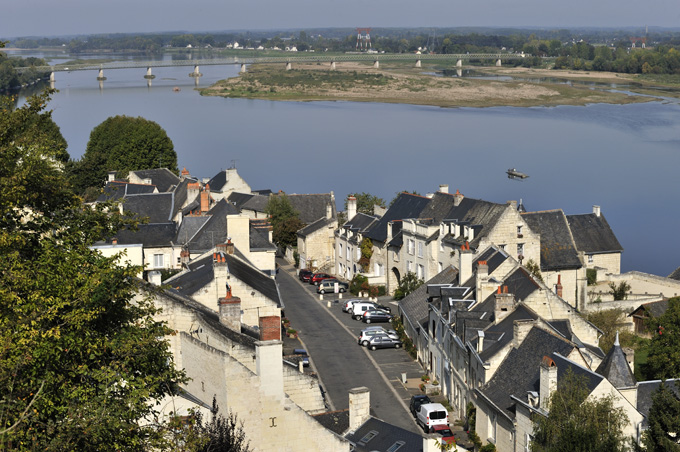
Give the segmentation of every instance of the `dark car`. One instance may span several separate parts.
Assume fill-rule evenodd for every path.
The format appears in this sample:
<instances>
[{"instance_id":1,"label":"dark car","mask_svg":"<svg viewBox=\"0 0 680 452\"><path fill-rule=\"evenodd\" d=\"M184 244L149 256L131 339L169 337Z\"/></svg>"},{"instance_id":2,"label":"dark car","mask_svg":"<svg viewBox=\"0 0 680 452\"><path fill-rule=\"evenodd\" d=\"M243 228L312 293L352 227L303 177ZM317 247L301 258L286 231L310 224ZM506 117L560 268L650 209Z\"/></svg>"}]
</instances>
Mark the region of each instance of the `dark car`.
<instances>
[{"instance_id":1,"label":"dark car","mask_svg":"<svg viewBox=\"0 0 680 452\"><path fill-rule=\"evenodd\" d=\"M312 284L316 285L321 281L325 280L326 279L335 279L335 277L326 273L314 273L309 279L309 283Z\"/></svg>"},{"instance_id":2,"label":"dark car","mask_svg":"<svg viewBox=\"0 0 680 452\"><path fill-rule=\"evenodd\" d=\"M361 320L368 324L375 322L388 322L392 319L393 315L387 312L380 309L369 309L363 313Z\"/></svg>"},{"instance_id":3,"label":"dark car","mask_svg":"<svg viewBox=\"0 0 680 452\"><path fill-rule=\"evenodd\" d=\"M313 272L309 270L305 269L301 269L298 276L300 280L300 281L307 282L309 282L310 277L313 275Z\"/></svg>"},{"instance_id":4,"label":"dark car","mask_svg":"<svg viewBox=\"0 0 680 452\"><path fill-rule=\"evenodd\" d=\"M377 303L378 302L374 302L375 307L380 310L386 311L387 312L391 312L391 308L389 306Z\"/></svg>"},{"instance_id":5,"label":"dark car","mask_svg":"<svg viewBox=\"0 0 680 452\"><path fill-rule=\"evenodd\" d=\"M306 350L304 349L294 349L294 355L295 355L299 356L301 361L303 362L303 366L308 368L309 364L309 355L308 355Z\"/></svg>"},{"instance_id":6,"label":"dark car","mask_svg":"<svg viewBox=\"0 0 680 452\"><path fill-rule=\"evenodd\" d=\"M385 334L378 334L370 338L368 342L368 346L371 350L375 350L381 348L401 348L402 343L399 339L395 339Z\"/></svg>"},{"instance_id":7,"label":"dark car","mask_svg":"<svg viewBox=\"0 0 680 452\"><path fill-rule=\"evenodd\" d=\"M415 395L411 397L409 408L413 416L415 417L420 405L424 404L431 403L430 398L426 395Z\"/></svg>"}]
</instances>

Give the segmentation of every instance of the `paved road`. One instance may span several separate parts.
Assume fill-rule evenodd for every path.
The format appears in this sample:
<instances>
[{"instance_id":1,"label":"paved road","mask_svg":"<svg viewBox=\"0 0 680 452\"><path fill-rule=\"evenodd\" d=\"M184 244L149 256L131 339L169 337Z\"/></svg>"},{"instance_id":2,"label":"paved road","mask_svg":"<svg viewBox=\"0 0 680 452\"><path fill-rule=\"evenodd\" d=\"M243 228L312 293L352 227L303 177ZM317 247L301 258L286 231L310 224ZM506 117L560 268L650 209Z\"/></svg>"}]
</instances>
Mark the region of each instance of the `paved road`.
<instances>
[{"instance_id":1,"label":"paved road","mask_svg":"<svg viewBox=\"0 0 680 452\"><path fill-rule=\"evenodd\" d=\"M352 387L367 386L371 392L371 414L379 418L410 431L420 432L404 405L404 401L408 404L409 393L404 390L399 380L402 372L407 373L408 378L416 378L423 373L419 365L413 362L403 349L387 349L371 351L357 344L358 333L365 325L352 319L341 311L340 303L333 303L330 309L326 305L327 301L320 302L311 285L303 284L292 275L294 269L283 261L278 261L281 269L277 277L281 295L285 306L285 314L291 321L291 327L296 329L310 356L333 408L339 410L349 408L348 392Z\"/></svg>"}]
</instances>

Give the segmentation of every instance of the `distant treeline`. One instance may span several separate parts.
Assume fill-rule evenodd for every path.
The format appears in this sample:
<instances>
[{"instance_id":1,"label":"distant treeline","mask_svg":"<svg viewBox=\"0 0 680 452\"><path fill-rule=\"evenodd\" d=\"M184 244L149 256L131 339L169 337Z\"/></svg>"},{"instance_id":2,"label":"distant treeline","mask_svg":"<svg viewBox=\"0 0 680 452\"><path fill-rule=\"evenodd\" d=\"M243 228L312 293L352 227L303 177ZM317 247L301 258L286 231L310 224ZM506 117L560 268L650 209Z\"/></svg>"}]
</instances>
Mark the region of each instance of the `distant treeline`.
<instances>
[{"instance_id":1,"label":"distant treeline","mask_svg":"<svg viewBox=\"0 0 680 452\"><path fill-rule=\"evenodd\" d=\"M678 46L662 45L649 49L629 49L622 47L593 46L585 43L578 43L570 48L566 54L556 58L555 69L566 69L596 71L609 71L622 73L643 74L673 74L680 75L680 51Z\"/></svg>"},{"instance_id":2,"label":"distant treeline","mask_svg":"<svg viewBox=\"0 0 680 452\"><path fill-rule=\"evenodd\" d=\"M30 57L30 58L9 57L4 53L0 51L0 92L18 88L22 86L31 84L39 79L47 77L48 73L36 71L32 66L40 66L48 64L43 59ZM29 67L29 69L19 74L16 69L19 67Z\"/></svg>"}]
</instances>

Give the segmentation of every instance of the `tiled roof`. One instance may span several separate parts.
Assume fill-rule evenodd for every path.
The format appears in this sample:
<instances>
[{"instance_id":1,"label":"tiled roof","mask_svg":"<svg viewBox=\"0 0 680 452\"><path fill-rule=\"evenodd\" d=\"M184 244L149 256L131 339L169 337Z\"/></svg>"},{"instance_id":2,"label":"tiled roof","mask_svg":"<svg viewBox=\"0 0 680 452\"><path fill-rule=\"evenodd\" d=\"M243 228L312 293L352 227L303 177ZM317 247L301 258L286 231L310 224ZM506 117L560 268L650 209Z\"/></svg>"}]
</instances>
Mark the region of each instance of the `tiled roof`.
<instances>
[{"instance_id":1,"label":"tiled roof","mask_svg":"<svg viewBox=\"0 0 680 452\"><path fill-rule=\"evenodd\" d=\"M120 199L128 195L144 194L148 194L152 193L156 190L156 186L145 184L133 184L123 181L110 181L104 186L103 191L97 199L98 202L109 201Z\"/></svg>"},{"instance_id":2,"label":"tiled roof","mask_svg":"<svg viewBox=\"0 0 680 452\"><path fill-rule=\"evenodd\" d=\"M355 231L362 232L365 230L377 221L378 221L378 217L366 214L359 212L353 218L348 220L343 226L344 228L348 228Z\"/></svg>"},{"instance_id":3,"label":"tiled roof","mask_svg":"<svg viewBox=\"0 0 680 452\"><path fill-rule=\"evenodd\" d=\"M449 218L449 214L454 207L455 197L451 194L439 192L435 192L430 200L420 213L420 218L425 219L431 219L433 224L437 225L444 220Z\"/></svg>"},{"instance_id":4,"label":"tiled roof","mask_svg":"<svg viewBox=\"0 0 680 452\"><path fill-rule=\"evenodd\" d=\"M171 222L169 223L161 223L139 224L137 230L124 229L118 232L115 237L120 245L141 244L146 248L171 246L176 236L176 224ZM111 244L111 239L106 242Z\"/></svg>"},{"instance_id":5,"label":"tiled roof","mask_svg":"<svg viewBox=\"0 0 680 452\"><path fill-rule=\"evenodd\" d=\"M505 278L503 284L508 286L508 292L514 295L517 302L523 301L528 298L531 294L540 289L539 285L535 282L528 272L521 267L518 267Z\"/></svg>"},{"instance_id":6,"label":"tiled roof","mask_svg":"<svg viewBox=\"0 0 680 452\"><path fill-rule=\"evenodd\" d=\"M549 356L555 360L556 353L563 356L569 355L576 346L557 335L549 333L538 327L533 327L518 348L513 348L503 360L491 379L480 391L509 417L513 420L515 402L510 396L514 396L521 400L527 400L527 391L539 391L539 367L544 356ZM558 383L567 366L562 362L557 364L558 370Z\"/></svg>"},{"instance_id":7,"label":"tiled roof","mask_svg":"<svg viewBox=\"0 0 680 452\"><path fill-rule=\"evenodd\" d=\"M439 273L422 285L399 302L399 311L403 313L414 325L419 324L423 319L427 319L429 315L427 298L428 299L427 289L428 285L437 284L453 284L457 279L458 272L455 268L448 266Z\"/></svg>"},{"instance_id":8,"label":"tiled roof","mask_svg":"<svg viewBox=\"0 0 680 452\"><path fill-rule=\"evenodd\" d=\"M669 300L661 300L659 301L642 304L636 311L641 308L645 310L650 317L657 318L661 316L665 313L668 308L669 304Z\"/></svg>"},{"instance_id":9,"label":"tiled roof","mask_svg":"<svg viewBox=\"0 0 680 452\"><path fill-rule=\"evenodd\" d=\"M398 442L404 443L398 449L399 452L422 452L423 448L423 440L422 436L383 421L373 417L371 417L353 433L346 435L346 437L354 446L354 451L360 452L387 451Z\"/></svg>"},{"instance_id":10,"label":"tiled roof","mask_svg":"<svg viewBox=\"0 0 680 452\"><path fill-rule=\"evenodd\" d=\"M226 174L227 174L226 170L222 170L211 178L208 183L211 191L221 192L227 181Z\"/></svg>"},{"instance_id":11,"label":"tiled roof","mask_svg":"<svg viewBox=\"0 0 680 452\"><path fill-rule=\"evenodd\" d=\"M220 199L207 213L209 219L194 236L190 241L188 245L189 249L192 253L201 253L213 248L216 244L225 243L228 236L227 229L227 215L234 214L238 214L237 209L224 199Z\"/></svg>"},{"instance_id":12,"label":"tiled roof","mask_svg":"<svg viewBox=\"0 0 680 452\"><path fill-rule=\"evenodd\" d=\"M151 179L153 185L154 185L158 188L159 192L167 192L174 186L180 183L180 178L176 175L166 168L160 168L156 169L132 171L131 172L141 179Z\"/></svg>"},{"instance_id":13,"label":"tiled roof","mask_svg":"<svg viewBox=\"0 0 680 452\"><path fill-rule=\"evenodd\" d=\"M680 267L677 267L672 273L668 275L668 279L669 278L677 280L680 280Z\"/></svg>"},{"instance_id":14,"label":"tiled roof","mask_svg":"<svg viewBox=\"0 0 680 452\"><path fill-rule=\"evenodd\" d=\"M235 256L227 254L226 258L230 274L237 278L258 291L268 298L276 303L278 307L283 307L282 301L280 297L277 285L274 279L264 274L264 273Z\"/></svg>"},{"instance_id":15,"label":"tiled roof","mask_svg":"<svg viewBox=\"0 0 680 452\"><path fill-rule=\"evenodd\" d=\"M568 215L567 217L576 246L577 250L587 253L599 253L622 252L623 248L603 215L589 214L582 214L580 215Z\"/></svg>"},{"instance_id":16,"label":"tiled roof","mask_svg":"<svg viewBox=\"0 0 680 452\"><path fill-rule=\"evenodd\" d=\"M206 216L184 216L177 232L176 243L183 245L188 243L210 218Z\"/></svg>"},{"instance_id":17,"label":"tiled roof","mask_svg":"<svg viewBox=\"0 0 680 452\"><path fill-rule=\"evenodd\" d=\"M240 210L249 210L257 212L261 212L264 213L267 205L269 201L269 196L259 195L254 195L247 200L240 206Z\"/></svg>"},{"instance_id":18,"label":"tiled roof","mask_svg":"<svg viewBox=\"0 0 680 452\"><path fill-rule=\"evenodd\" d=\"M276 246L271 242L269 240L269 234L267 229L260 228L253 226L251 221L249 232L250 231L250 251L259 250L276 250Z\"/></svg>"},{"instance_id":19,"label":"tiled roof","mask_svg":"<svg viewBox=\"0 0 680 452\"><path fill-rule=\"evenodd\" d=\"M310 224L321 218L325 218L327 214L327 206L331 205L331 218L336 219L337 215L335 201L330 193L326 194L291 194L287 196L294 209L299 212L299 217L302 222L306 224Z\"/></svg>"},{"instance_id":20,"label":"tiled roof","mask_svg":"<svg viewBox=\"0 0 680 452\"><path fill-rule=\"evenodd\" d=\"M172 221L174 204L173 193L155 193L153 194L147 194L128 196L124 199L123 205L124 211L129 211L134 213L137 219L148 218L149 223L162 223Z\"/></svg>"},{"instance_id":21,"label":"tiled roof","mask_svg":"<svg viewBox=\"0 0 680 452\"><path fill-rule=\"evenodd\" d=\"M383 216L370 228L366 231L365 236L379 242L385 242L387 238L387 224L392 221L410 218L417 218L431 199L424 197L407 193L400 193L392 205L387 210Z\"/></svg>"},{"instance_id":22,"label":"tiled roof","mask_svg":"<svg viewBox=\"0 0 680 452\"><path fill-rule=\"evenodd\" d=\"M572 237L567 219L562 210L553 210L549 211L522 213L522 217L527 223L531 229L540 235L540 244L541 248L540 263L541 270L548 271L555 271L565 269L581 268L582 264L578 255L577 247Z\"/></svg>"}]
</instances>

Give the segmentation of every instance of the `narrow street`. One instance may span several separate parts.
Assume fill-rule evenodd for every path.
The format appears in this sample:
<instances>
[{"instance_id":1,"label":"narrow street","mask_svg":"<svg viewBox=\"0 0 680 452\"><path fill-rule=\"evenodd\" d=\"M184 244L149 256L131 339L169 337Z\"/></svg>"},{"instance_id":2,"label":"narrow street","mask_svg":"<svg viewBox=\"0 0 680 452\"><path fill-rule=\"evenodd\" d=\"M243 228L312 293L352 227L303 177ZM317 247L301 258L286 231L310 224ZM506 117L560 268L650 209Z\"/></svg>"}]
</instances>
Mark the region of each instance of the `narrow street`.
<instances>
[{"instance_id":1,"label":"narrow street","mask_svg":"<svg viewBox=\"0 0 680 452\"><path fill-rule=\"evenodd\" d=\"M358 331L365 325L350 319L337 318L338 313L344 317L339 303L335 303L330 310L326 305L327 301L320 302L318 296L310 290L316 287L301 283L294 275L294 268L281 260L277 260L280 267L277 279L284 304L286 317L291 320L291 327L297 330L301 341L307 349L310 358L320 377L320 381L331 403L331 407L337 410L347 409L349 404L348 395L349 390L356 387L364 386L370 389L371 415L413 432L422 432L416 425L407 407L409 395L403 388L398 379L402 372L407 373L409 378L418 378L422 372L419 365L411 360L403 349L387 349L371 351L357 344ZM343 323L355 322L351 329ZM385 365L389 372L381 369ZM389 324L384 324L385 328L390 328Z\"/></svg>"}]
</instances>

